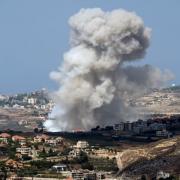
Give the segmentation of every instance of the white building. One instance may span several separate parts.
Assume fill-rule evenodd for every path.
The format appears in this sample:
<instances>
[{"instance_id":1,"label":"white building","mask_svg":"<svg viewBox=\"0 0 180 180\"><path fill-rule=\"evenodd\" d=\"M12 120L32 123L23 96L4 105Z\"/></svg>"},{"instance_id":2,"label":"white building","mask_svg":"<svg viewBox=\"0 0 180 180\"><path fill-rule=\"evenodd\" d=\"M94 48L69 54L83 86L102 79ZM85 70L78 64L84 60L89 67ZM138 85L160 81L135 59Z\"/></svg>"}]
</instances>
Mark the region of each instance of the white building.
<instances>
[{"instance_id":1,"label":"white building","mask_svg":"<svg viewBox=\"0 0 180 180\"><path fill-rule=\"evenodd\" d=\"M41 105L40 108L44 110L46 109L46 105Z\"/></svg>"},{"instance_id":2,"label":"white building","mask_svg":"<svg viewBox=\"0 0 180 180\"><path fill-rule=\"evenodd\" d=\"M11 137L11 135L6 133L1 133L0 136L0 144L1 142L7 144L8 144L8 139L12 138Z\"/></svg>"},{"instance_id":3,"label":"white building","mask_svg":"<svg viewBox=\"0 0 180 180\"><path fill-rule=\"evenodd\" d=\"M63 164L57 164L53 166L52 169L56 170L58 172L67 171L68 170L67 165Z\"/></svg>"},{"instance_id":4,"label":"white building","mask_svg":"<svg viewBox=\"0 0 180 180\"><path fill-rule=\"evenodd\" d=\"M158 130L156 131L166 129L166 124L156 123L157 122L150 124L149 128L151 129L149 130Z\"/></svg>"},{"instance_id":5,"label":"white building","mask_svg":"<svg viewBox=\"0 0 180 180\"><path fill-rule=\"evenodd\" d=\"M21 153L23 155L27 155L31 154L31 148L29 147L23 146L25 147L16 148L16 152L19 153Z\"/></svg>"},{"instance_id":6,"label":"white building","mask_svg":"<svg viewBox=\"0 0 180 180\"><path fill-rule=\"evenodd\" d=\"M8 97L3 95L0 95L0 100L4 100L8 99Z\"/></svg>"},{"instance_id":7,"label":"white building","mask_svg":"<svg viewBox=\"0 0 180 180\"><path fill-rule=\"evenodd\" d=\"M156 136L159 137L169 137L173 134L171 133L165 129L163 130L156 131Z\"/></svg>"},{"instance_id":8,"label":"white building","mask_svg":"<svg viewBox=\"0 0 180 180\"><path fill-rule=\"evenodd\" d=\"M79 171L73 171L72 174L72 178L76 180L83 180L84 178L84 173Z\"/></svg>"},{"instance_id":9,"label":"white building","mask_svg":"<svg viewBox=\"0 0 180 180\"><path fill-rule=\"evenodd\" d=\"M82 180L86 179L97 180L97 177L95 172L93 171L87 171L77 170L73 170L72 173L72 178L75 180Z\"/></svg>"},{"instance_id":10,"label":"white building","mask_svg":"<svg viewBox=\"0 0 180 180\"><path fill-rule=\"evenodd\" d=\"M76 145L76 149L77 148L83 149L89 147L89 143L86 141L78 141Z\"/></svg>"},{"instance_id":11,"label":"white building","mask_svg":"<svg viewBox=\"0 0 180 180\"><path fill-rule=\"evenodd\" d=\"M123 131L124 129L124 123L118 123L120 124L115 124L114 126L114 130L117 131Z\"/></svg>"},{"instance_id":12,"label":"white building","mask_svg":"<svg viewBox=\"0 0 180 180\"><path fill-rule=\"evenodd\" d=\"M158 171L156 178L157 180L161 179L165 179L170 177L170 174L162 171L160 171L159 173Z\"/></svg>"},{"instance_id":13,"label":"white building","mask_svg":"<svg viewBox=\"0 0 180 180\"><path fill-rule=\"evenodd\" d=\"M80 149L73 149L73 150L69 152L69 157L76 158L74 157L79 157L80 155L80 151L81 153Z\"/></svg>"},{"instance_id":14,"label":"white building","mask_svg":"<svg viewBox=\"0 0 180 180\"><path fill-rule=\"evenodd\" d=\"M16 104L12 106L14 107L12 108L19 109L24 109L24 106Z\"/></svg>"},{"instance_id":15,"label":"white building","mask_svg":"<svg viewBox=\"0 0 180 180\"><path fill-rule=\"evenodd\" d=\"M33 105L36 104L37 99L35 98L28 98L28 103Z\"/></svg>"},{"instance_id":16,"label":"white building","mask_svg":"<svg viewBox=\"0 0 180 180\"><path fill-rule=\"evenodd\" d=\"M56 139L47 139L46 138L45 143L53 146L56 146L58 142L57 141Z\"/></svg>"},{"instance_id":17,"label":"white building","mask_svg":"<svg viewBox=\"0 0 180 180\"><path fill-rule=\"evenodd\" d=\"M130 122L125 122L124 125L124 130L127 131L132 131L133 127L133 124Z\"/></svg>"}]
</instances>

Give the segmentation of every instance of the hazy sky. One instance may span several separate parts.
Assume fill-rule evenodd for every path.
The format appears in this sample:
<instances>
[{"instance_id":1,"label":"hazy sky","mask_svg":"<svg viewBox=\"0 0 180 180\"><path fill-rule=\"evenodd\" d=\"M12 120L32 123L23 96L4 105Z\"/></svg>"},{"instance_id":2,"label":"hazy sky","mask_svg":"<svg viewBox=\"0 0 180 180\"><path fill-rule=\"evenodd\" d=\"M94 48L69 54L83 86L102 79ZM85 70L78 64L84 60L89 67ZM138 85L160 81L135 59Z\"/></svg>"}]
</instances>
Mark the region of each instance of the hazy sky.
<instances>
[{"instance_id":1,"label":"hazy sky","mask_svg":"<svg viewBox=\"0 0 180 180\"><path fill-rule=\"evenodd\" d=\"M179 69L180 65L180 34L180 0L0 0L0 93L10 93L30 91L39 89L45 87L52 91L56 87L55 83L49 79L49 74L52 70L56 70L62 60L63 52L67 51L69 44L69 33L68 18L82 8L100 7L104 10L109 10L121 8L135 12L142 17L146 25L152 28L152 37L151 44L144 62L165 69L163 68L169 69L175 74L176 78L173 82L180 85L180 73Z\"/></svg>"}]
</instances>

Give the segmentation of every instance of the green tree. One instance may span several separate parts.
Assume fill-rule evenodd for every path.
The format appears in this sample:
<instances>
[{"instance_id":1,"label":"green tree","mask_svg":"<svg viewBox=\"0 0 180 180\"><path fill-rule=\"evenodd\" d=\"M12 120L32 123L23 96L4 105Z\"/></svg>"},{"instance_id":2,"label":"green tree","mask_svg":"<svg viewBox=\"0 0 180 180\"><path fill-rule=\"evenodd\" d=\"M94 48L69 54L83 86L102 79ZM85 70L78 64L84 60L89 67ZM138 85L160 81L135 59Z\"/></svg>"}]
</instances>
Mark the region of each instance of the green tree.
<instances>
[{"instance_id":1,"label":"green tree","mask_svg":"<svg viewBox=\"0 0 180 180\"><path fill-rule=\"evenodd\" d=\"M43 146L43 150L40 152L39 157L46 158L47 156L47 154L44 147Z\"/></svg>"},{"instance_id":2,"label":"green tree","mask_svg":"<svg viewBox=\"0 0 180 180\"><path fill-rule=\"evenodd\" d=\"M79 163L84 163L88 162L88 157L86 153L82 151L81 150L78 160Z\"/></svg>"}]
</instances>

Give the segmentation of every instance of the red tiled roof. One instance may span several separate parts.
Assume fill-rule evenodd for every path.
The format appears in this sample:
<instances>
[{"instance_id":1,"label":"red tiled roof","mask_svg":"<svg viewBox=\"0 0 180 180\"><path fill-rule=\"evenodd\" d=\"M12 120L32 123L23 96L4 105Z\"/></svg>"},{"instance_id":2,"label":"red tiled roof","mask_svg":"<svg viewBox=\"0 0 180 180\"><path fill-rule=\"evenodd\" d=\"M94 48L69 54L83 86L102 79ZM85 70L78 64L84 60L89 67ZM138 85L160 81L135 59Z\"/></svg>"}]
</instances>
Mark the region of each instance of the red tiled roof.
<instances>
[{"instance_id":1,"label":"red tiled roof","mask_svg":"<svg viewBox=\"0 0 180 180\"><path fill-rule=\"evenodd\" d=\"M10 138L12 136L10 134L6 133L2 133L1 132L0 137L5 138Z\"/></svg>"},{"instance_id":2,"label":"red tiled roof","mask_svg":"<svg viewBox=\"0 0 180 180\"><path fill-rule=\"evenodd\" d=\"M34 138L36 138L45 139L43 140L49 139L49 136L44 134L42 135L37 136Z\"/></svg>"},{"instance_id":3,"label":"red tiled roof","mask_svg":"<svg viewBox=\"0 0 180 180\"><path fill-rule=\"evenodd\" d=\"M71 177L69 177L65 180L73 180L73 178Z\"/></svg>"},{"instance_id":4,"label":"red tiled roof","mask_svg":"<svg viewBox=\"0 0 180 180\"><path fill-rule=\"evenodd\" d=\"M21 140L25 140L25 138L21 136L16 135L11 138L14 140L18 140L16 141Z\"/></svg>"}]
</instances>

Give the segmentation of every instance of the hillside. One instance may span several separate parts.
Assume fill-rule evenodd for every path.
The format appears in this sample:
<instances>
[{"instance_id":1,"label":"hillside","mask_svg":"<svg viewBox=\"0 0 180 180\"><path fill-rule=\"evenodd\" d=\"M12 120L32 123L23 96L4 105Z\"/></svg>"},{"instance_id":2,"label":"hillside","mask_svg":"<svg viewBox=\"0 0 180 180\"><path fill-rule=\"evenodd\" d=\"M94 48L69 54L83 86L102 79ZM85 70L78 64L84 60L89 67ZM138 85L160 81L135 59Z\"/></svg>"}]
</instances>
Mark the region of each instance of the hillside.
<instances>
[{"instance_id":1,"label":"hillside","mask_svg":"<svg viewBox=\"0 0 180 180\"><path fill-rule=\"evenodd\" d=\"M119 172L118 176L122 176L122 179L127 179L128 176L131 179L137 179L143 175L144 175L151 178L155 177L158 172L162 171L168 173L169 173L175 176L179 174L180 172L180 136L172 139L157 141L159 142L149 144L134 148L126 149L119 153L117 157L117 163L119 168Z\"/></svg>"},{"instance_id":2,"label":"hillside","mask_svg":"<svg viewBox=\"0 0 180 180\"><path fill-rule=\"evenodd\" d=\"M145 94L138 98L129 100L129 105L135 109L140 114L179 114L180 112L180 86L174 86L176 87L171 87L159 90L156 89L151 91L151 92Z\"/></svg>"}]
</instances>

